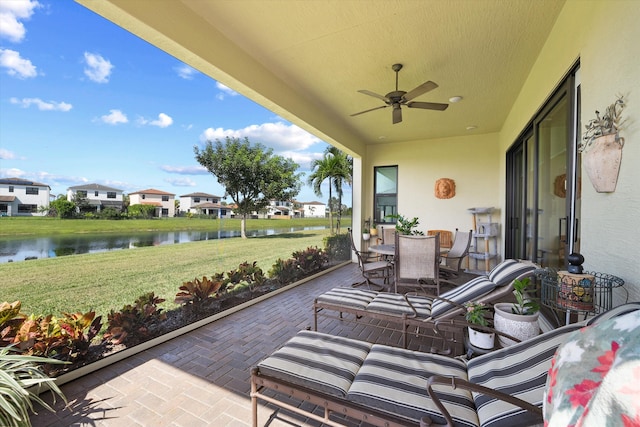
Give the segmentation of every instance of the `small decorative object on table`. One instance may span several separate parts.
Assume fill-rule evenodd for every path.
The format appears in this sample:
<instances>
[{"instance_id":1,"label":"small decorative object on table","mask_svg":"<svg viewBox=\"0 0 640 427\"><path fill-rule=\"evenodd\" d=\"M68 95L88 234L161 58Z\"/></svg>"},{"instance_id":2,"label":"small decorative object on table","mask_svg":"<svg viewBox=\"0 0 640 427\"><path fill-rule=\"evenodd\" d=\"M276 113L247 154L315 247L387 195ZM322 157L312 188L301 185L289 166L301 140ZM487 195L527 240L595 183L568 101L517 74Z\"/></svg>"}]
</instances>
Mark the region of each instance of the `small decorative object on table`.
<instances>
[{"instance_id":1,"label":"small decorative object on table","mask_svg":"<svg viewBox=\"0 0 640 427\"><path fill-rule=\"evenodd\" d=\"M478 325L482 327L488 327L490 319L488 319L488 309L484 302L468 302L463 305L466 307L465 318L467 322L473 325ZM495 342L495 333L485 331L468 326L469 342L472 346L483 349L493 349Z\"/></svg>"}]
</instances>

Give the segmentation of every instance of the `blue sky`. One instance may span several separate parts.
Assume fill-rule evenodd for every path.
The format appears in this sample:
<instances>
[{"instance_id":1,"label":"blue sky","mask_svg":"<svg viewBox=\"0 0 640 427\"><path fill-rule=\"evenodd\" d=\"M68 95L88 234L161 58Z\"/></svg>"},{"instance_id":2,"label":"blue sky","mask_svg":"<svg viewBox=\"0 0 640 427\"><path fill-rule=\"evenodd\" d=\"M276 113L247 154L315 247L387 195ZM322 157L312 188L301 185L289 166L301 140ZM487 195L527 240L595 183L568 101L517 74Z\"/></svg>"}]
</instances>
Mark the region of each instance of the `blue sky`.
<instances>
[{"instance_id":1,"label":"blue sky","mask_svg":"<svg viewBox=\"0 0 640 427\"><path fill-rule=\"evenodd\" d=\"M207 140L223 139L227 136L245 138L273 149L275 154L291 158L299 165L305 183L312 159L320 158L327 144L294 125L92 12L71 0L40 1L0 0L0 177L18 177L48 184L55 195L65 193L68 187L89 183L97 183L130 192L153 188L179 195L195 192L204 192L222 196L224 191L215 178L196 162L193 147ZM328 188L325 182L322 198L317 196L304 184L297 201L328 200ZM345 203L350 205L350 189L345 189Z\"/></svg>"}]
</instances>

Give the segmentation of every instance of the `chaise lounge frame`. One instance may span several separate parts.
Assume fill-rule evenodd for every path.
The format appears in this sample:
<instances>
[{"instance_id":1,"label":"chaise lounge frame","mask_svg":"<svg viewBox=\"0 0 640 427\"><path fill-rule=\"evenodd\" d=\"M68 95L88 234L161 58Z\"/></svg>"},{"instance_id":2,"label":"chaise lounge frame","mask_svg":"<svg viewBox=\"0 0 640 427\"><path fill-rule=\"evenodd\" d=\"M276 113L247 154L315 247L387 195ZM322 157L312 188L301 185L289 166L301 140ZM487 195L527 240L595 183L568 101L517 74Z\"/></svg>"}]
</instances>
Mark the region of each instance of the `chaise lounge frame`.
<instances>
[{"instance_id":1,"label":"chaise lounge frame","mask_svg":"<svg viewBox=\"0 0 640 427\"><path fill-rule=\"evenodd\" d=\"M402 347L407 349L409 333L431 340L431 352L441 354L455 356L464 354L464 326L468 326L462 315L465 310L464 303L470 300L487 303L498 301L511 295L514 281L533 276L538 266L530 261L518 261L508 259L499 264L486 276L481 276L439 296L425 296L435 302L448 302L448 310L434 317L422 315L413 302L421 301L423 297L362 290L356 291L345 288L336 288L315 298L313 306L314 316L314 330L318 332L318 315L330 318L369 324L371 319L380 320L390 325L381 324L373 325L381 329L400 332L402 337ZM342 292L363 295L379 295L398 302L394 305L373 310L368 310L368 306L360 306L333 301L322 297L332 292ZM462 290L466 285L479 286L488 282L498 282L493 290L483 294L479 289L476 293L472 288L469 293ZM346 319L345 313L351 315ZM446 297L452 295L452 300Z\"/></svg>"}]
</instances>

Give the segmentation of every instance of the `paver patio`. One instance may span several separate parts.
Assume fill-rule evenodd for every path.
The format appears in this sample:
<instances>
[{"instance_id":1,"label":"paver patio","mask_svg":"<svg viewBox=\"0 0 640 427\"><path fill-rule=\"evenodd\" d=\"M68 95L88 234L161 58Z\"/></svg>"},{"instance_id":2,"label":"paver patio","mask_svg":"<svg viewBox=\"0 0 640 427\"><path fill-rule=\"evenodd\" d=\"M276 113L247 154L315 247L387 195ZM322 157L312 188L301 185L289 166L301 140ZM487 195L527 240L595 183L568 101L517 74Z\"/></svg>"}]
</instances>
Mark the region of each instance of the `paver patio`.
<instances>
[{"instance_id":1,"label":"paver patio","mask_svg":"<svg viewBox=\"0 0 640 427\"><path fill-rule=\"evenodd\" d=\"M245 427L251 425L250 386L250 369L300 330L313 327L312 305L314 297L331 288L358 282L361 276L356 264L349 264L313 280L174 339L61 386L70 403L68 409L62 409L62 405L57 405L58 410L55 414L42 410L32 418L33 427L90 426L126 427L137 426L232 426ZM319 331L361 339L400 345L401 335L370 326L320 317L318 327ZM260 425L264 425L272 411L263 408L260 412ZM273 427L292 426L287 422L276 419L267 424ZM317 421L293 420L297 425L318 425ZM409 342L409 348L420 348L421 343L414 339ZM281 418L293 419L281 414Z\"/></svg>"}]
</instances>

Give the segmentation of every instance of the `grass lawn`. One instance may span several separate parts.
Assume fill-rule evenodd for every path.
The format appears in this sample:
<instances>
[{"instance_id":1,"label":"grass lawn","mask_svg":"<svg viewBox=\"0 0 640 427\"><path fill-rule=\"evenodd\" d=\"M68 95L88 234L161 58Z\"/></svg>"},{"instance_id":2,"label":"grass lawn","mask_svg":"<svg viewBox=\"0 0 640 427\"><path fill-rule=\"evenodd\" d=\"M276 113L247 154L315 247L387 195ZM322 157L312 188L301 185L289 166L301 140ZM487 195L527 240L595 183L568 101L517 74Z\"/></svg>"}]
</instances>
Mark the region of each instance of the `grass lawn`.
<instances>
[{"instance_id":1,"label":"grass lawn","mask_svg":"<svg viewBox=\"0 0 640 427\"><path fill-rule=\"evenodd\" d=\"M256 261L266 275L277 258L288 259L293 252L312 246L324 247L323 238L329 235L330 230L310 230L278 235L243 239L239 238L215 240L121 250L101 253L76 255L2 264L2 279L0 301L21 301L23 313L36 315L51 314L57 316L62 312L83 312L94 310L105 318L110 309L120 310L124 304L131 304L141 295L151 291L165 299L164 308L175 308L173 300L182 282L237 268L240 263L246 261ZM137 221L110 221L111 225ZM162 223L166 220L157 220L152 223Z\"/></svg>"}]
</instances>

